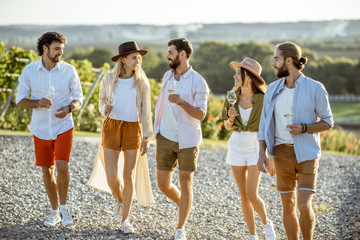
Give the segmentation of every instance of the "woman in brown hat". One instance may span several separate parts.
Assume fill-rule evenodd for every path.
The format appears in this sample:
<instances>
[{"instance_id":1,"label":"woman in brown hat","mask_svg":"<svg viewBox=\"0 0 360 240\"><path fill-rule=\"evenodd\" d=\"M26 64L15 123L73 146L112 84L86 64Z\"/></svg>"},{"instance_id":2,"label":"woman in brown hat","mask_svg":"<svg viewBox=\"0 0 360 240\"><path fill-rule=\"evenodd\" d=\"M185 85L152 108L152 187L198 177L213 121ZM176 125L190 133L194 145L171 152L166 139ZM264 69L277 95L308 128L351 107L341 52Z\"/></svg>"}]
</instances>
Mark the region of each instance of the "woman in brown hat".
<instances>
[{"instance_id":1,"label":"woman in brown hat","mask_svg":"<svg viewBox=\"0 0 360 240\"><path fill-rule=\"evenodd\" d=\"M99 149L93 172L89 180L88 184L96 188L112 193L116 200L115 216L121 223L120 229L125 233L133 233L135 230L128 220L134 194L137 200L140 205L148 205L154 202L149 179L147 159L145 154L148 150L149 137L153 136L150 102L150 86L147 78L141 67L142 58L147 52L147 50L140 50L136 43L135 41L122 43L118 48L119 54L111 58L116 64L112 71L106 74L103 78L100 85L99 102L99 110L106 117L103 123L102 132L102 142Z\"/></svg>"},{"instance_id":2,"label":"woman in brown hat","mask_svg":"<svg viewBox=\"0 0 360 240\"><path fill-rule=\"evenodd\" d=\"M255 231L254 210L258 213L262 221L266 239L275 239L275 234L273 224L271 220L267 218L265 205L262 199L258 195L258 189L260 178L260 173L257 166L259 147L257 135L263 104L264 95L267 87L265 82L261 76L262 67L258 62L250 58L246 58L240 63L231 61L230 65L236 72L234 76L235 81L235 85L233 89L229 91L223 107L222 118L224 121L224 125L227 130L234 130L228 141L228 151L226 159L226 163L231 165L235 179L239 188L241 197L241 205L246 224L250 233L250 240L258 239ZM273 164L269 164L268 170L272 177L275 173Z\"/></svg>"}]
</instances>

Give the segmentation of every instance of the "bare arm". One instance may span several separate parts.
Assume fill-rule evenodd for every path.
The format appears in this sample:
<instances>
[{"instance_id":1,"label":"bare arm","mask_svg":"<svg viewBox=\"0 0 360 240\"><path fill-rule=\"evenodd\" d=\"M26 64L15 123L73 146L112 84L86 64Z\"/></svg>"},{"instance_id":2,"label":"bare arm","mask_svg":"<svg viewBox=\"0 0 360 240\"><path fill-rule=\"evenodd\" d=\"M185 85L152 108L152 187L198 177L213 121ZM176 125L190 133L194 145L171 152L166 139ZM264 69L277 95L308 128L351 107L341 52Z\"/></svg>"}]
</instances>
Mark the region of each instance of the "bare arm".
<instances>
[{"instance_id":1,"label":"bare arm","mask_svg":"<svg viewBox=\"0 0 360 240\"><path fill-rule=\"evenodd\" d=\"M59 112L55 114L55 117L59 118L63 118L67 116L69 113L75 110L81 106L81 105L80 101L76 100L74 100L69 104L71 105L61 107L55 111ZM70 112L69 106L71 109L71 111Z\"/></svg>"},{"instance_id":2,"label":"bare arm","mask_svg":"<svg viewBox=\"0 0 360 240\"><path fill-rule=\"evenodd\" d=\"M29 109L40 108L50 108L52 105L52 101L46 98L42 98L39 100L32 100L27 98L23 98L22 100L17 103L17 106L23 108Z\"/></svg>"},{"instance_id":3,"label":"bare arm","mask_svg":"<svg viewBox=\"0 0 360 240\"><path fill-rule=\"evenodd\" d=\"M204 120L206 113L199 107L195 107L191 105L187 102L183 100L179 94L170 94L169 97L169 101L178 105L181 107L192 117L199 120L200 121Z\"/></svg>"},{"instance_id":4,"label":"bare arm","mask_svg":"<svg viewBox=\"0 0 360 240\"><path fill-rule=\"evenodd\" d=\"M267 172L266 168L268 168L268 158L266 154L266 148L267 150L266 142L263 140L259 140L259 157L257 165L259 170L260 171L264 173L268 173Z\"/></svg>"},{"instance_id":5,"label":"bare arm","mask_svg":"<svg viewBox=\"0 0 360 240\"><path fill-rule=\"evenodd\" d=\"M331 129L331 127L327 122L323 121L321 121L311 124L307 124L306 123L307 127L306 133L317 133ZM294 135L297 135L302 133L302 125L300 124L292 124L294 125L289 125L287 126L291 129L290 133Z\"/></svg>"}]
</instances>

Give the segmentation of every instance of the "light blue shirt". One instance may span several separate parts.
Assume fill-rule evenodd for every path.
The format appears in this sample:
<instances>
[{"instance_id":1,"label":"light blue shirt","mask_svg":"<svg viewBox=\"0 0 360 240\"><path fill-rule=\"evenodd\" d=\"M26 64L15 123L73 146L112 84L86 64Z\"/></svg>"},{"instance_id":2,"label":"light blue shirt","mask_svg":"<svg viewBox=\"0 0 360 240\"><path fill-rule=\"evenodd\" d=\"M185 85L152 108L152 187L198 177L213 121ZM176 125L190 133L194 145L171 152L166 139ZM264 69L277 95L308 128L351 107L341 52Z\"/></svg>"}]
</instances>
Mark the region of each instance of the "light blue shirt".
<instances>
[{"instance_id":1,"label":"light blue shirt","mask_svg":"<svg viewBox=\"0 0 360 240\"><path fill-rule=\"evenodd\" d=\"M293 112L293 124L299 123L312 124L318 121L324 121L333 127L334 123L332 114L328 98L328 94L323 85L319 82L305 76L302 73L299 78L295 81L295 89L292 112ZM258 135L258 140L264 140L270 154L273 155L273 149L275 145L275 120L274 109L277 96L285 89L285 78L282 78L272 83L271 83L267 89L264 99L263 107ZM320 133L302 133L297 135L292 135L294 142L294 149L298 163L319 158L321 155L320 138Z\"/></svg>"}]
</instances>

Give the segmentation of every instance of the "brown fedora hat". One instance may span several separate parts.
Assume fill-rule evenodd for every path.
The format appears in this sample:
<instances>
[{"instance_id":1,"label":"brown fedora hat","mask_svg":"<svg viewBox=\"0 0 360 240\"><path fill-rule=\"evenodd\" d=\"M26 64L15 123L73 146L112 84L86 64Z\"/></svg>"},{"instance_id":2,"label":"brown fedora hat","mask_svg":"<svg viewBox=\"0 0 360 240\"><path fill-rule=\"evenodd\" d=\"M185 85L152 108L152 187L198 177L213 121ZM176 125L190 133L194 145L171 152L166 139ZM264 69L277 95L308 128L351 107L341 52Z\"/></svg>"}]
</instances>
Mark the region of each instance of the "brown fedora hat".
<instances>
[{"instance_id":1,"label":"brown fedora hat","mask_svg":"<svg viewBox=\"0 0 360 240\"><path fill-rule=\"evenodd\" d=\"M240 67L245 69L252 73L261 81L265 84L267 84L266 83L262 77L260 75L262 71L262 69L261 65L255 60L247 57L240 63L233 61L230 64L230 65L235 71Z\"/></svg>"},{"instance_id":2,"label":"brown fedora hat","mask_svg":"<svg viewBox=\"0 0 360 240\"><path fill-rule=\"evenodd\" d=\"M147 50L143 50L139 49L139 48L136 42L134 41L128 41L130 42L126 42L119 45L118 50L119 54L111 58L112 61L117 62L117 61L121 56L132 53L137 52L138 52L143 56L148 52Z\"/></svg>"}]
</instances>

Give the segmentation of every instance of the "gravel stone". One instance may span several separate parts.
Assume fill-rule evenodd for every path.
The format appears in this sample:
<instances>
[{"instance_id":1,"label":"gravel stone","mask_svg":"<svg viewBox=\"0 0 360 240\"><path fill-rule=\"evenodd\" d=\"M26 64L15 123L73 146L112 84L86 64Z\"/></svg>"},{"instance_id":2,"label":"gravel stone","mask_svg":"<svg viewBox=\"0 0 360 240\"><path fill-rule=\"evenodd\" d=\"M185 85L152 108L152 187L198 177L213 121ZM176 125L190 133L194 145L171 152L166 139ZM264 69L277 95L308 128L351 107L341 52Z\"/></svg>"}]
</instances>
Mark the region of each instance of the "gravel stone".
<instances>
[{"instance_id":1,"label":"gravel stone","mask_svg":"<svg viewBox=\"0 0 360 240\"><path fill-rule=\"evenodd\" d=\"M43 185L41 168L35 166L35 157L32 137L26 136L0 136L0 239L172 239L176 231L170 227L170 222L178 208L160 192L156 185L156 172L155 145L151 142L148 158L151 183L156 203L148 207L139 206L134 202L132 210L131 222L137 230L135 234L125 235L119 230L120 226L113 218L114 201L111 195L87 186L86 183L91 173L98 147L98 139L74 138L70 162L70 174L71 178L67 203L75 223L72 227L64 227L60 224L50 228L43 226L42 222L46 219L50 211L50 205ZM247 239L249 234L240 208L240 195L230 167L225 164L226 150L222 149L201 149L198 164L198 169L194 177L194 200L191 213L186 228L188 239ZM320 161L317 189L313 202L316 215L316 225L314 239L360 239L360 156L348 156L325 153ZM277 239L286 239L286 235L283 227L280 195L276 191L276 179L263 173L259 188L259 196L263 198L266 204L268 216L274 223ZM256 229L259 239L264 239L260 218L255 213ZM179 186L177 169L174 175L174 181Z\"/></svg>"}]
</instances>

